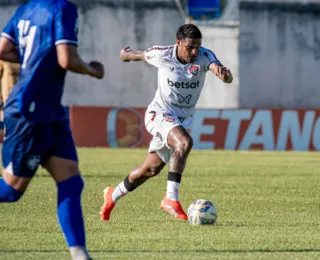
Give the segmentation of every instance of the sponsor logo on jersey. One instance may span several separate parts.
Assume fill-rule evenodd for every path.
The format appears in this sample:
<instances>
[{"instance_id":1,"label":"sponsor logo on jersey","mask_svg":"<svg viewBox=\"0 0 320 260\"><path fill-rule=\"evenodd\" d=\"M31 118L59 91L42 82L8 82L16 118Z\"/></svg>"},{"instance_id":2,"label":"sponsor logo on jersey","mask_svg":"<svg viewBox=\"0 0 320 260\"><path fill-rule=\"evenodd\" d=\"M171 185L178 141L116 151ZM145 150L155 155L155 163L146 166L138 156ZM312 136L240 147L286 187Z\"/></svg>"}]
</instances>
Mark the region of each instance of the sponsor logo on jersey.
<instances>
[{"instance_id":1,"label":"sponsor logo on jersey","mask_svg":"<svg viewBox=\"0 0 320 260\"><path fill-rule=\"evenodd\" d=\"M183 105L172 102L171 101L171 105L178 108L183 109L191 109L195 107L195 104L191 105Z\"/></svg>"},{"instance_id":2,"label":"sponsor logo on jersey","mask_svg":"<svg viewBox=\"0 0 320 260\"><path fill-rule=\"evenodd\" d=\"M27 163L28 168L31 170L36 170L40 164L41 160L39 155L31 155L28 160Z\"/></svg>"},{"instance_id":3,"label":"sponsor logo on jersey","mask_svg":"<svg viewBox=\"0 0 320 260\"><path fill-rule=\"evenodd\" d=\"M183 123L185 119L184 117L178 117L178 119L179 119L181 123Z\"/></svg>"},{"instance_id":4,"label":"sponsor logo on jersey","mask_svg":"<svg viewBox=\"0 0 320 260\"><path fill-rule=\"evenodd\" d=\"M200 81L194 82L175 82L171 81L168 77L167 80L167 82L170 87L180 88L185 89L194 88L198 88L200 85Z\"/></svg>"},{"instance_id":5,"label":"sponsor logo on jersey","mask_svg":"<svg viewBox=\"0 0 320 260\"><path fill-rule=\"evenodd\" d=\"M192 95L190 94L186 96L185 97L179 94L177 94L177 96L179 99L179 103L184 103L189 104L192 97Z\"/></svg>"}]
</instances>

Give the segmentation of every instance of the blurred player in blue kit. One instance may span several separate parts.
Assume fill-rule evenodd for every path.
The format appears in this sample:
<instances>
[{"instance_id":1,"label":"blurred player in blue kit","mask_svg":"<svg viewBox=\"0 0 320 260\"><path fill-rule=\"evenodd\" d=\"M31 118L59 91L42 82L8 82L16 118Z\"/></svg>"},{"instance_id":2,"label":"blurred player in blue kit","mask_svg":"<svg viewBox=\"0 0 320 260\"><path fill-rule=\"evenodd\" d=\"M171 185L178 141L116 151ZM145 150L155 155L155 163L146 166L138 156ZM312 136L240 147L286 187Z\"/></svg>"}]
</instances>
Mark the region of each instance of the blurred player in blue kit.
<instances>
[{"instance_id":1,"label":"blurred player in blue kit","mask_svg":"<svg viewBox=\"0 0 320 260\"><path fill-rule=\"evenodd\" d=\"M104 69L102 63L95 61L86 64L80 57L77 51L78 18L76 6L65 0L31 0L18 8L12 18L3 30L0 40L0 59L6 61L20 63L20 79L11 92L4 109L4 123L6 130L2 151L3 172L0 181L0 202L12 203L17 201L21 198L40 164L48 171L57 184L57 214L60 225L71 253L72 259L79 260L91 259L86 248L85 229L81 205L81 195L84 185L78 166L78 158L66 112L61 104L66 71L70 71L101 79L104 75Z\"/></svg>"}]
</instances>

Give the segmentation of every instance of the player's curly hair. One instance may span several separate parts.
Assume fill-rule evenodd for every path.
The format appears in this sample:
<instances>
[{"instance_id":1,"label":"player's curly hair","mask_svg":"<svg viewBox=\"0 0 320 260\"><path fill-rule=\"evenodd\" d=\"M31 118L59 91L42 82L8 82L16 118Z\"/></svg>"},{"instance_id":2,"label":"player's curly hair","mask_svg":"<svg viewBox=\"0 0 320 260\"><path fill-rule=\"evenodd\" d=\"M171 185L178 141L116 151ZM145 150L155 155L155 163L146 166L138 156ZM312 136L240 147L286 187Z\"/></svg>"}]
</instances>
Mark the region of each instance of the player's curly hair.
<instances>
[{"instance_id":1,"label":"player's curly hair","mask_svg":"<svg viewBox=\"0 0 320 260\"><path fill-rule=\"evenodd\" d=\"M193 39L201 39L202 37L201 31L200 31L198 27L192 24L183 24L178 30L176 34L177 39L181 40L182 39L188 38Z\"/></svg>"}]
</instances>

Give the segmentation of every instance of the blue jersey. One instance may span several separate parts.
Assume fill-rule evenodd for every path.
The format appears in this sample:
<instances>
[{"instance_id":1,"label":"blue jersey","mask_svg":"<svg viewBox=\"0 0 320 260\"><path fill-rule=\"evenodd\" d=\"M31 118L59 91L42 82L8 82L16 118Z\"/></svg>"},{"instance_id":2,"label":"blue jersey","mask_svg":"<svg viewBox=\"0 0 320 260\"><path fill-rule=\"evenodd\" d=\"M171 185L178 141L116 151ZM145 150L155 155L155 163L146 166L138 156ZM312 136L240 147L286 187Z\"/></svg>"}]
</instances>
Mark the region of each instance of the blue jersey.
<instances>
[{"instance_id":1,"label":"blue jersey","mask_svg":"<svg viewBox=\"0 0 320 260\"><path fill-rule=\"evenodd\" d=\"M12 18L4 29L1 35L16 44L19 49L20 55L20 81L13 87L4 110L6 116L14 116L20 113L32 122L45 122L66 120L67 116L61 102L64 86L66 71L59 66L57 56L56 45L61 44L68 44L77 45L78 21L77 9L75 5L65 0L30 0L29 2L19 7Z\"/></svg>"}]
</instances>

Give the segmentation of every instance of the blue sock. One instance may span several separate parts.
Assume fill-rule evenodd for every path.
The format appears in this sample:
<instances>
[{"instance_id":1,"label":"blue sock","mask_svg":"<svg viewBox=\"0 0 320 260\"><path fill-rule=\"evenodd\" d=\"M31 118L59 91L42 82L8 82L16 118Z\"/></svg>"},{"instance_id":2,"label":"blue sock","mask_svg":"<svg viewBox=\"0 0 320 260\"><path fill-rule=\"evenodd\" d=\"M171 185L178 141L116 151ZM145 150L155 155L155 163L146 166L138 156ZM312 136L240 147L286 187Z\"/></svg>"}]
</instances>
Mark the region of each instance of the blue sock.
<instances>
[{"instance_id":1,"label":"blue sock","mask_svg":"<svg viewBox=\"0 0 320 260\"><path fill-rule=\"evenodd\" d=\"M23 194L23 192L17 190L10 186L5 182L3 178L1 178L0 181L0 203L2 202L6 202L10 203L15 202L19 200Z\"/></svg>"},{"instance_id":2,"label":"blue sock","mask_svg":"<svg viewBox=\"0 0 320 260\"><path fill-rule=\"evenodd\" d=\"M85 247L85 230L83 217L82 213L81 202L81 193L84 186L84 182L79 174L57 184L58 192L58 219L66 240L69 247L78 246Z\"/></svg>"}]
</instances>

